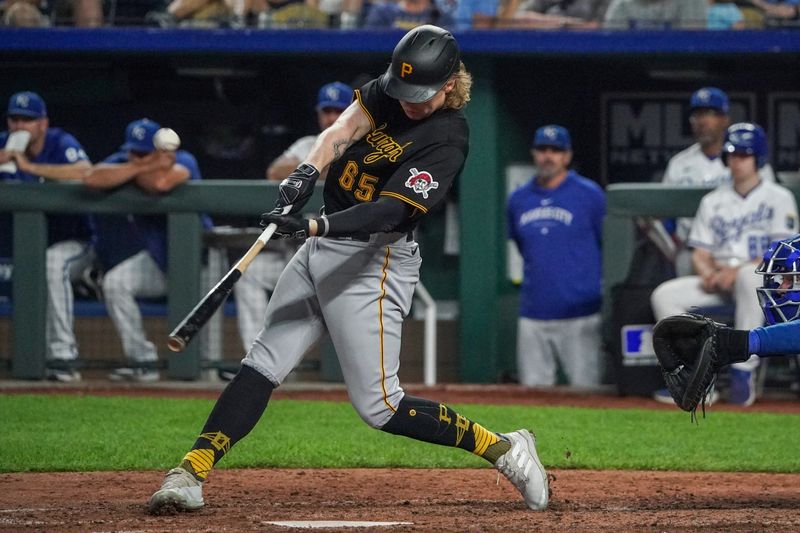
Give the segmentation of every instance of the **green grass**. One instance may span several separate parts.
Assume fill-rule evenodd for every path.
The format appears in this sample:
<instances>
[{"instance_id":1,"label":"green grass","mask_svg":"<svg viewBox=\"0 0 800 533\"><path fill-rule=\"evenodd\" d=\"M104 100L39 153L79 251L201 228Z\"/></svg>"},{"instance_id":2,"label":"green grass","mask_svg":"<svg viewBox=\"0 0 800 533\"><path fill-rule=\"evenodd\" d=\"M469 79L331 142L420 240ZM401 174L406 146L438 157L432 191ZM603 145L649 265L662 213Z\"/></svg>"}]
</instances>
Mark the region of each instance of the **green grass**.
<instances>
[{"instance_id":1,"label":"green grass","mask_svg":"<svg viewBox=\"0 0 800 533\"><path fill-rule=\"evenodd\" d=\"M796 451L796 440L800 430L800 416L758 413L712 412L697 425L690 423L689 415L678 410L600 409L554 407L455 405L457 411L493 430L508 431L526 426L536 431L540 458L547 467L570 468L800 472L800 455ZM164 469L175 465L192 444L214 402L209 400L43 395L0 395L0 472L126 470ZM220 467L487 467L486 462L465 452L396 437L369 428L359 418L349 403L275 400L251 435L236 446Z\"/></svg>"}]
</instances>

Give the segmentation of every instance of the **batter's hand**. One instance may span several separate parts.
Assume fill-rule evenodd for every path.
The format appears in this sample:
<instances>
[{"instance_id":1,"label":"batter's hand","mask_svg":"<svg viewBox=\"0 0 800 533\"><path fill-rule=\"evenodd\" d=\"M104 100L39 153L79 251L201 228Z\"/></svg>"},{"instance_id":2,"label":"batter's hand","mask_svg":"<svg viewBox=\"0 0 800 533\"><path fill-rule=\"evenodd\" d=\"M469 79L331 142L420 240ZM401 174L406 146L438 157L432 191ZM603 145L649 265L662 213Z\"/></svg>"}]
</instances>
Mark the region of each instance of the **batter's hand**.
<instances>
[{"instance_id":1,"label":"batter's hand","mask_svg":"<svg viewBox=\"0 0 800 533\"><path fill-rule=\"evenodd\" d=\"M261 214L261 226L265 227L272 223L276 224L278 227L274 234L279 238L289 238L305 240L310 236L309 222L307 219L286 215L277 214L274 209L273 211Z\"/></svg>"},{"instance_id":2,"label":"batter's hand","mask_svg":"<svg viewBox=\"0 0 800 533\"><path fill-rule=\"evenodd\" d=\"M273 212L282 215L287 215L297 213L308 201L313 194L315 182L320 175L319 171L311 165L305 163L300 165L286 178L279 184L279 194Z\"/></svg>"}]
</instances>

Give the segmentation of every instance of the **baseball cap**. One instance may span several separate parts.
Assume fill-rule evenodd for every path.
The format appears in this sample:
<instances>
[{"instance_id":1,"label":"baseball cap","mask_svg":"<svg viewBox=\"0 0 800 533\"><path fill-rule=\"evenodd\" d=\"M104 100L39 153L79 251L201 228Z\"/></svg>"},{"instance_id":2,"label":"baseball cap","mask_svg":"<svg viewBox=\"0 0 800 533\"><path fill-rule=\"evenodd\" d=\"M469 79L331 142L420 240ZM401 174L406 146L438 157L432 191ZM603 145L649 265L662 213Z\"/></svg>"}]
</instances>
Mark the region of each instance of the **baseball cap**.
<instances>
[{"instance_id":1,"label":"baseball cap","mask_svg":"<svg viewBox=\"0 0 800 533\"><path fill-rule=\"evenodd\" d=\"M694 110L698 108L712 109L728 115L729 110L729 99L725 92L720 89L713 87L704 87L693 93L690 100L690 109Z\"/></svg>"},{"instance_id":2,"label":"baseball cap","mask_svg":"<svg viewBox=\"0 0 800 533\"><path fill-rule=\"evenodd\" d=\"M349 86L341 82L336 81L331 83L326 84L321 87L318 94L318 101L316 107L317 110L328 108L343 110L349 106L353 98L353 89Z\"/></svg>"},{"instance_id":3,"label":"baseball cap","mask_svg":"<svg viewBox=\"0 0 800 533\"><path fill-rule=\"evenodd\" d=\"M558 125L546 125L537 129L534 136L532 146L534 148L546 146L566 151L571 149L571 140L570 135L567 129Z\"/></svg>"},{"instance_id":4,"label":"baseball cap","mask_svg":"<svg viewBox=\"0 0 800 533\"><path fill-rule=\"evenodd\" d=\"M123 151L130 151L147 153L155 151L153 140L155 134L161 126L158 123L146 118L130 122L126 128L125 142L119 149Z\"/></svg>"},{"instance_id":5,"label":"baseball cap","mask_svg":"<svg viewBox=\"0 0 800 533\"><path fill-rule=\"evenodd\" d=\"M47 117L47 112L45 102L38 94L28 91L15 93L11 96L8 104L7 115L12 116L24 116L37 119Z\"/></svg>"}]
</instances>

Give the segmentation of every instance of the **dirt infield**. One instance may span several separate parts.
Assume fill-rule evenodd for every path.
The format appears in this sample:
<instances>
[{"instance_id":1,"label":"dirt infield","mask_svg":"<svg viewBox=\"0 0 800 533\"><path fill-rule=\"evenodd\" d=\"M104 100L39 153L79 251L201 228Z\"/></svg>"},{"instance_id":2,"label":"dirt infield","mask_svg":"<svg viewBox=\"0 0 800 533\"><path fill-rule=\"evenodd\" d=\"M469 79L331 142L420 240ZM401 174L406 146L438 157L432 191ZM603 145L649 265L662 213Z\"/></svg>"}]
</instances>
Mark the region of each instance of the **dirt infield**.
<instances>
[{"instance_id":1,"label":"dirt infield","mask_svg":"<svg viewBox=\"0 0 800 533\"><path fill-rule=\"evenodd\" d=\"M200 511L173 516L147 516L144 503L161 482L162 472L30 473L0 475L0 531L119 532L192 531L225 532L266 531L293 531L271 522L304 520L389 521L405 524L370 529L376 531L649 531L800 531L800 474L639 472L614 471L554 470L550 509L539 513L527 510L513 487L491 468L473 470L357 469L306 469L218 470L205 486L206 507ZM646 399L568 392L544 392L505 387L438 387L424 392L450 403L499 403L663 408ZM38 392L216 397L218 391L181 388L112 388L102 383L80 387L38 388ZM343 390L314 391L289 389L276 391L276 397L345 399ZM771 400L757 403L758 410L800 413L797 401ZM0 387L0 392L32 392L32 387ZM324 531L354 531L337 526ZM719 410L734 409L720 403Z\"/></svg>"}]
</instances>

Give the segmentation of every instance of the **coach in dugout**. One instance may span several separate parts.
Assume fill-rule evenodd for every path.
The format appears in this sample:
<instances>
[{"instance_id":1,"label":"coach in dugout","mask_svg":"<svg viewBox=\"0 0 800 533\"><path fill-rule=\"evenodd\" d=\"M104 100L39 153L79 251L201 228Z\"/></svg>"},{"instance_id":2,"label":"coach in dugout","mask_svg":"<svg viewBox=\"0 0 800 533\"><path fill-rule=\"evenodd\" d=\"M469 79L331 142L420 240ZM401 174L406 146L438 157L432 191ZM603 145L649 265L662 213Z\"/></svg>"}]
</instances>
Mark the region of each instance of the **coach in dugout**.
<instances>
[{"instance_id":1,"label":"coach in dugout","mask_svg":"<svg viewBox=\"0 0 800 533\"><path fill-rule=\"evenodd\" d=\"M519 382L526 386L551 386L556 384L556 371L559 363L571 385L590 387L600 383L603 366L600 335L601 278L601 234L606 202L602 189L594 182L568 169L572 156L571 137L563 126L549 125L536 130L531 151L537 172L531 181L515 191L509 199L507 210L509 236L516 244L523 258L524 274L521 290L517 340L517 362Z\"/></svg>"},{"instance_id":2,"label":"coach in dugout","mask_svg":"<svg viewBox=\"0 0 800 533\"><path fill-rule=\"evenodd\" d=\"M79 181L91 168L91 163L83 148L74 136L58 128L50 128L46 104L38 94L27 91L14 94L10 97L7 110L8 130L0 134L0 181L14 181L40 183L50 180ZM73 328L73 293L71 284L94 259L92 225L89 216L52 214L47 216L48 226L48 246L46 254L47 302L47 375L49 379L66 382L81 380L81 375L75 370L74 363L79 354ZM11 214L0 214L0 227L9 229L0 233L0 256L11 256Z\"/></svg>"},{"instance_id":3,"label":"coach in dugout","mask_svg":"<svg viewBox=\"0 0 800 533\"><path fill-rule=\"evenodd\" d=\"M154 367L158 357L155 345L146 338L141 313L135 299L139 297L153 298L166 295L167 286L167 226L166 215L132 215L125 218L123 232L104 227L100 232L98 246L100 258L107 270L102 283L106 306L121 338L124 354L132 365L114 370L108 377L113 381L153 382L159 380L159 372ZM167 193L187 181L201 179L198 164L193 155L183 150L174 151L156 150L152 139L160 126L154 121L144 118L130 123L126 128L125 141L119 150L94 167L91 173L84 178L84 183L90 187L109 189L131 182L150 194ZM125 244L133 254L118 262L117 251L109 248ZM128 242L107 242L111 230L116 235L123 234ZM209 229L210 220L203 216L203 224Z\"/></svg>"}]
</instances>

